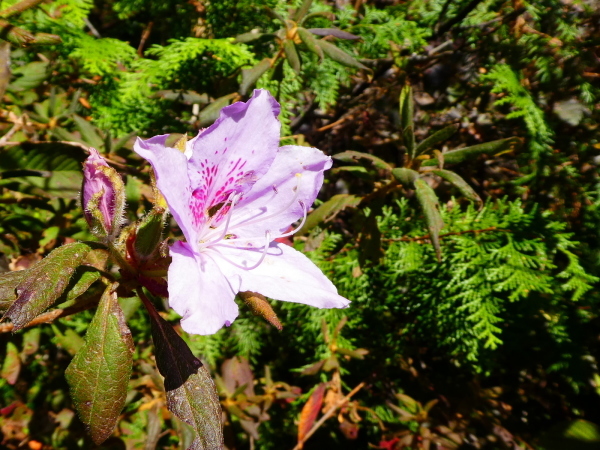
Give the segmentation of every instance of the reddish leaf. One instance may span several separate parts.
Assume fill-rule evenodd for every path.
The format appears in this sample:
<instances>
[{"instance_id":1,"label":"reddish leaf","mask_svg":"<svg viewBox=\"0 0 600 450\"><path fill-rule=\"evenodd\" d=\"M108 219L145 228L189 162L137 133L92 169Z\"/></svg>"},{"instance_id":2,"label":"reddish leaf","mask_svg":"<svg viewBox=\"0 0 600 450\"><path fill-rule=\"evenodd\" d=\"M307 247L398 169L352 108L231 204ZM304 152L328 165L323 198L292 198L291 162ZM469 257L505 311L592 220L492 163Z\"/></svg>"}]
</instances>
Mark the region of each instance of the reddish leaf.
<instances>
[{"instance_id":1,"label":"reddish leaf","mask_svg":"<svg viewBox=\"0 0 600 450\"><path fill-rule=\"evenodd\" d=\"M322 406L325 390L325 384L321 382L312 393L307 402L304 406L301 412L298 428L298 443L303 442L304 438L312 427L317 417Z\"/></svg>"}]
</instances>

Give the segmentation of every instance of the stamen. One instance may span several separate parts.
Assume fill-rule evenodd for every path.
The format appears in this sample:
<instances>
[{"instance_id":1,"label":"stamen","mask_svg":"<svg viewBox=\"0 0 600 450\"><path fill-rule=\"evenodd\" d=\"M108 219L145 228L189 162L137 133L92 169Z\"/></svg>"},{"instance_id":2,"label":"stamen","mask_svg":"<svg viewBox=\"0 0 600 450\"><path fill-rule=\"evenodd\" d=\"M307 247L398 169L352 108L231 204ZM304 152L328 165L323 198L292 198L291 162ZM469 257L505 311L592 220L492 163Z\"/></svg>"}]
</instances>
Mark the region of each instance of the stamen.
<instances>
[{"instance_id":1,"label":"stamen","mask_svg":"<svg viewBox=\"0 0 600 450\"><path fill-rule=\"evenodd\" d=\"M225 204L211 219L207 224L208 228L210 226L214 217L218 215L223 208L229 206L229 209L226 214L226 221L223 230L220 236L215 241L219 241L225 238L228 233L228 230L233 211L236 203L239 199L240 195L238 194L232 194L230 203ZM203 238L204 243L208 241L213 241L209 234Z\"/></svg>"},{"instance_id":2,"label":"stamen","mask_svg":"<svg viewBox=\"0 0 600 450\"><path fill-rule=\"evenodd\" d=\"M253 225L272 218L277 216L285 212L291 208L295 203L300 193L300 180L303 174L296 173L297 184L294 190L294 195L288 204L279 210L268 215L264 217L258 216L253 220L241 222L237 224L232 225L231 229L234 229L239 226L246 226Z\"/></svg>"},{"instance_id":3,"label":"stamen","mask_svg":"<svg viewBox=\"0 0 600 450\"><path fill-rule=\"evenodd\" d=\"M222 254L219 256L224 259L231 264L241 269L246 270L252 270L258 267L263 262L266 257L269 247L271 240L270 232L268 230L265 234L265 240L264 249L261 256L257 262L253 265L249 267L242 266L229 259ZM214 245L225 245L227 244L221 243L215 243ZM232 241L228 240L227 243Z\"/></svg>"},{"instance_id":4,"label":"stamen","mask_svg":"<svg viewBox=\"0 0 600 450\"><path fill-rule=\"evenodd\" d=\"M286 237L290 236L294 234L302 228L306 221L307 217L307 209L303 201L299 201L299 204L302 206L303 210L303 217L300 223L295 229L273 238L274 240L277 239Z\"/></svg>"}]
</instances>

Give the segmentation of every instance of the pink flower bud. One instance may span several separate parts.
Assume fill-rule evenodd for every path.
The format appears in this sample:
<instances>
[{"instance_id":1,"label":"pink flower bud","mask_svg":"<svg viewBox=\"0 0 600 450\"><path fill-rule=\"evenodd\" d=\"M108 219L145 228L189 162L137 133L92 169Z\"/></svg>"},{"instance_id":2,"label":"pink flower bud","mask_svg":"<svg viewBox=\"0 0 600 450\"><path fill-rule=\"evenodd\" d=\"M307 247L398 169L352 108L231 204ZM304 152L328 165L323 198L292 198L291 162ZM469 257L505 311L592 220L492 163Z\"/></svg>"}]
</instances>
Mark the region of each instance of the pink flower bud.
<instances>
[{"instance_id":1,"label":"pink flower bud","mask_svg":"<svg viewBox=\"0 0 600 450\"><path fill-rule=\"evenodd\" d=\"M104 158L93 148L89 148L90 155L84 163L83 172L84 176L82 192L82 204L85 218L94 234L102 238L114 239L120 228L125 202L125 191L123 181L117 172L107 164Z\"/></svg>"}]
</instances>

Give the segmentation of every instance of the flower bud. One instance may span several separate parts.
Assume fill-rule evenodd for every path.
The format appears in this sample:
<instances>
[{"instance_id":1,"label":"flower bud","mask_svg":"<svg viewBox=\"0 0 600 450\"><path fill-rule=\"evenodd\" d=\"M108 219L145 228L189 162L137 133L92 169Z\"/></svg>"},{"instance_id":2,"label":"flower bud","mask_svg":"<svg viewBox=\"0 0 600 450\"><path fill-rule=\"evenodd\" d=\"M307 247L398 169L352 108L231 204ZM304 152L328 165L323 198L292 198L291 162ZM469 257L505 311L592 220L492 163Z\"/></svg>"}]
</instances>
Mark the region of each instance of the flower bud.
<instances>
[{"instance_id":1,"label":"flower bud","mask_svg":"<svg viewBox=\"0 0 600 450\"><path fill-rule=\"evenodd\" d=\"M113 240L120 229L125 203L125 187L120 175L106 163L105 159L93 148L89 148L90 155L84 163L83 172L84 176L82 192L82 205L85 217L93 233L98 237Z\"/></svg>"}]
</instances>

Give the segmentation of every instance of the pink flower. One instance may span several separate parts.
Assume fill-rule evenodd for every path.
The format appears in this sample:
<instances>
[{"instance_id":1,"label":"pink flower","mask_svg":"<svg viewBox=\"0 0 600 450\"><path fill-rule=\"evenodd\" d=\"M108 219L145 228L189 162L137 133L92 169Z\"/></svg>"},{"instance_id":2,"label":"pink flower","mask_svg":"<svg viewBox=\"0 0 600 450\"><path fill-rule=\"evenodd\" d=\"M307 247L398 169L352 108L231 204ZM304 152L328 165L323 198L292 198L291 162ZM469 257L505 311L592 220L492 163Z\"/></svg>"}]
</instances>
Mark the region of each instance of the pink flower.
<instances>
[{"instance_id":1,"label":"pink flower","mask_svg":"<svg viewBox=\"0 0 600 450\"><path fill-rule=\"evenodd\" d=\"M83 168L82 206L84 211L84 216L94 234L102 238L113 239L119 231L121 225L125 203L125 190L123 182L116 170L110 167L96 149L90 148L88 157L84 163Z\"/></svg>"},{"instance_id":2,"label":"pink flower","mask_svg":"<svg viewBox=\"0 0 600 450\"><path fill-rule=\"evenodd\" d=\"M348 300L338 295L335 287L307 257L287 245L274 241L295 233L287 229L299 219L305 220L308 207L314 202L323 181L323 172L331 167L331 159L318 149L298 146L278 147L280 134L279 105L267 91L257 90L247 103L239 102L223 109L219 118L213 125L188 142L185 152L165 146L167 135L153 137L145 141L138 139L133 149L152 164L157 178L157 183L186 239L173 244L170 250L172 260L168 274L169 303L182 317L181 325L186 332L197 334L211 334L232 323L239 314L234 299L239 291L257 292L274 299L307 304L321 308L342 308L350 304Z\"/></svg>"}]
</instances>

